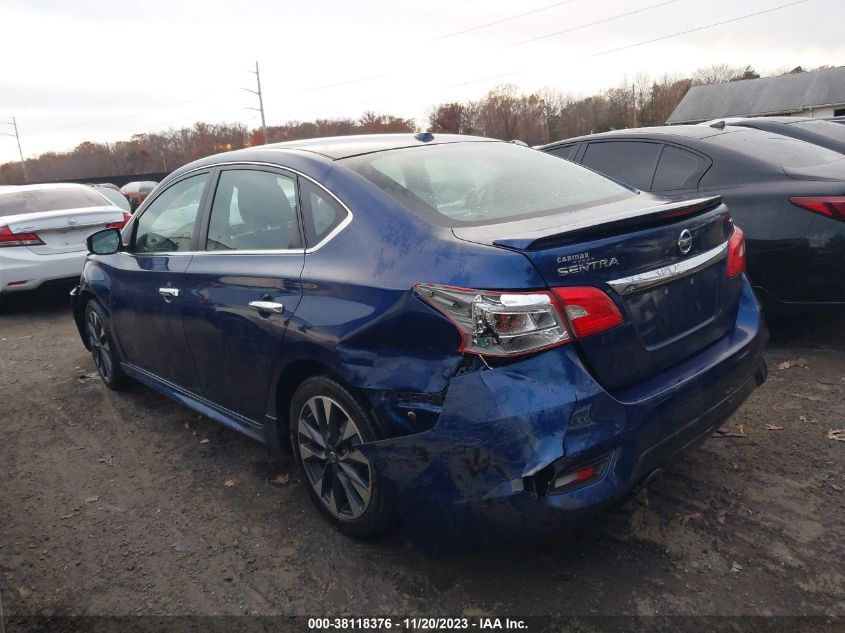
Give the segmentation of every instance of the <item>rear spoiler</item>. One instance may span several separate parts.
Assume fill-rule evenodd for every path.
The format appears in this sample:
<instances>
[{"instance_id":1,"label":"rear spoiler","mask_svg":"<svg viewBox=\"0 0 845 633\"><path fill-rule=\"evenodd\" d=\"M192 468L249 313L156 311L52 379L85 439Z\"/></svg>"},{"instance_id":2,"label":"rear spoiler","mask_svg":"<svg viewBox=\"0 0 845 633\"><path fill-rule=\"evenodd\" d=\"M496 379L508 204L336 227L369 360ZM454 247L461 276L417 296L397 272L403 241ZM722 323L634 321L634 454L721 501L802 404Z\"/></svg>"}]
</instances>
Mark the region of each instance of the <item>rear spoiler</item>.
<instances>
[{"instance_id":1,"label":"rear spoiler","mask_svg":"<svg viewBox=\"0 0 845 633\"><path fill-rule=\"evenodd\" d=\"M572 212L559 216L555 216L555 221L532 230L508 232L508 237L493 237L492 244L503 247L520 250L536 250L573 243L588 238L595 239L635 229L643 229L683 218L688 218L699 215L718 207L721 203L721 196L709 197L667 202L658 206L622 210L597 218L594 209L586 209L582 212ZM467 229L452 229L456 236L461 237L460 232Z\"/></svg>"},{"instance_id":2,"label":"rear spoiler","mask_svg":"<svg viewBox=\"0 0 845 633\"><path fill-rule=\"evenodd\" d=\"M798 180L813 180L835 182L841 182L845 181L845 161L835 161L835 162L805 167L783 167L783 171L788 177Z\"/></svg>"}]
</instances>

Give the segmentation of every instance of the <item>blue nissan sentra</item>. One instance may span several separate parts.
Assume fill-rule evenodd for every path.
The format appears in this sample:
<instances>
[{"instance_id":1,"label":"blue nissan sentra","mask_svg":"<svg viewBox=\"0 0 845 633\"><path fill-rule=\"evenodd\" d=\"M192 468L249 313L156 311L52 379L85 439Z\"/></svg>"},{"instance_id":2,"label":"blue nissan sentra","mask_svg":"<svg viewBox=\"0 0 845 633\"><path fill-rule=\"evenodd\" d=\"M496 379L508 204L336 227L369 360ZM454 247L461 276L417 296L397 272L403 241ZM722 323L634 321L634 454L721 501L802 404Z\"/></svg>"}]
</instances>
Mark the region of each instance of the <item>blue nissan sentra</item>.
<instances>
[{"instance_id":1,"label":"blue nissan sentra","mask_svg":"<svg viewBox=\"0 0 845 633\"><path fill-rule=\"evenodd\" d=\"M672 458L709 435L767 377L761 353L767 338L759 307L745 274L745 238L718 197L667 200L634 190L590 170L517 144L472 137L422 133L317 139L256 147L204 158L179 169L161 183L122 230L105 229L88 238L90 254L72 298L76 324L106 386L117 390L138 381L225 425L267 444L274 451L293 451L314 506L337 528L357 538L377 534L399 516L413 535L428 539L508 535L565 524L618 500L655 475Z\"/></svg>"}]
</instances>

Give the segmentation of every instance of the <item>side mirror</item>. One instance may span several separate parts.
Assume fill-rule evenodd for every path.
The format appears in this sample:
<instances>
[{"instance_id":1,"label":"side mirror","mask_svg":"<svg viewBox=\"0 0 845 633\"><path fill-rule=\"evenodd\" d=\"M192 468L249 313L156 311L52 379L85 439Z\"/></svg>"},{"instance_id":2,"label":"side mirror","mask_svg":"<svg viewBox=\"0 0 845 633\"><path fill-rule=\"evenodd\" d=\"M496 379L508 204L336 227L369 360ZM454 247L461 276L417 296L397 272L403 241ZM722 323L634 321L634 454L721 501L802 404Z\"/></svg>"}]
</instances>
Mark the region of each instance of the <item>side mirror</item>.
<instances>
[{"instance_id":1,"label":"side mirror","mask_svg":"<svg viewBox=\"0 0 845 633\"><path fill-rule=\"evenodd\" d=\"M119 229L113 228L107 228L94 233L87 237L86 244L89 252L93 254L102 255L108 255L116 253L120 250L121 244L121 234Z\"/></svg>"}]
</instances>

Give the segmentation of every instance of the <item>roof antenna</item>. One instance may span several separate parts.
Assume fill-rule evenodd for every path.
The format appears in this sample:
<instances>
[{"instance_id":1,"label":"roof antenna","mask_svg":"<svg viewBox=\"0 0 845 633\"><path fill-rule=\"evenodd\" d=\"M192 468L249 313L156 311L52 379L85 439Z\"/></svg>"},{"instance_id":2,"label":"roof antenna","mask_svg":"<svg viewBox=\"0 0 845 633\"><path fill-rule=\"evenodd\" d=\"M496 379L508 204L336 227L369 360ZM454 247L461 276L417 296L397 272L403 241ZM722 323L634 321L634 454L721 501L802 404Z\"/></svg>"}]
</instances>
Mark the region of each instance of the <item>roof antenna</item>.
<instances>
[{"instance_id":1,"label":"roof antenna","mask_svg":"<svg viewBox=\"0 0 845 633\"><path fill-rule=\"evenodd\" d=\"M434 135L430 132L419 132L414 135L415 139L422 142L429 142L434 140Z\"/></svg>"},{"instance_id":2,"label":"roof antenna","mask_svg":"<svg viewBox=\"0 0 845 633\"><path fill-rule=\"evenodd\" d=\"M725 120L720 120L710 124L710 127L717 129L724 129L726 125L726 124Z\"/></svg>"}]
</instances>

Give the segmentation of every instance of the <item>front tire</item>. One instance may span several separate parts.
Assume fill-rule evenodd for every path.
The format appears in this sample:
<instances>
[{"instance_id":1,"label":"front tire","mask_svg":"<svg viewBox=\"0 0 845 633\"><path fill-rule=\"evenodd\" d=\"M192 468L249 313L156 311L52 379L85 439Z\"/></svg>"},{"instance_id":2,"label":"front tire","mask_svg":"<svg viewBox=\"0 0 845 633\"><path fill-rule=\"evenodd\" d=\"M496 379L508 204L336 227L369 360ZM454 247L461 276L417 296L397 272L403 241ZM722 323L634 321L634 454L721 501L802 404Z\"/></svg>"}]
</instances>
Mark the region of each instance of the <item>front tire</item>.
<instances>
[{"instance_id":1,"label":"front tire","mask_svg":"<svg viewBox=\"0 0 845 633\"><path fill-rule=\"evenodd\" d=\"M381 435L374 421L351 393L339 383L327 377L319 376L304 380L293 396L289 416L292 448L305 477L305 483L312 501L326 518L341 531L350 536L364 538L378 534L391 524L394 516L383 484L371 463L355 446L359 444L380 439Z\"/></svg>"},{"instance_id":2,"label":"front tire","mask_svg":"<svg viewBox=\"0 0 845 633\"><path fill-rule=\"evenodd\" d=\"M131 380L122 370L114 341L112 337L108 317L102 307L94 300L90 300L86 305L84 314L86 333L89 348L99 375L106 386L113 390L124 390L131 384Z\"/></svg>"}]
</instances>

